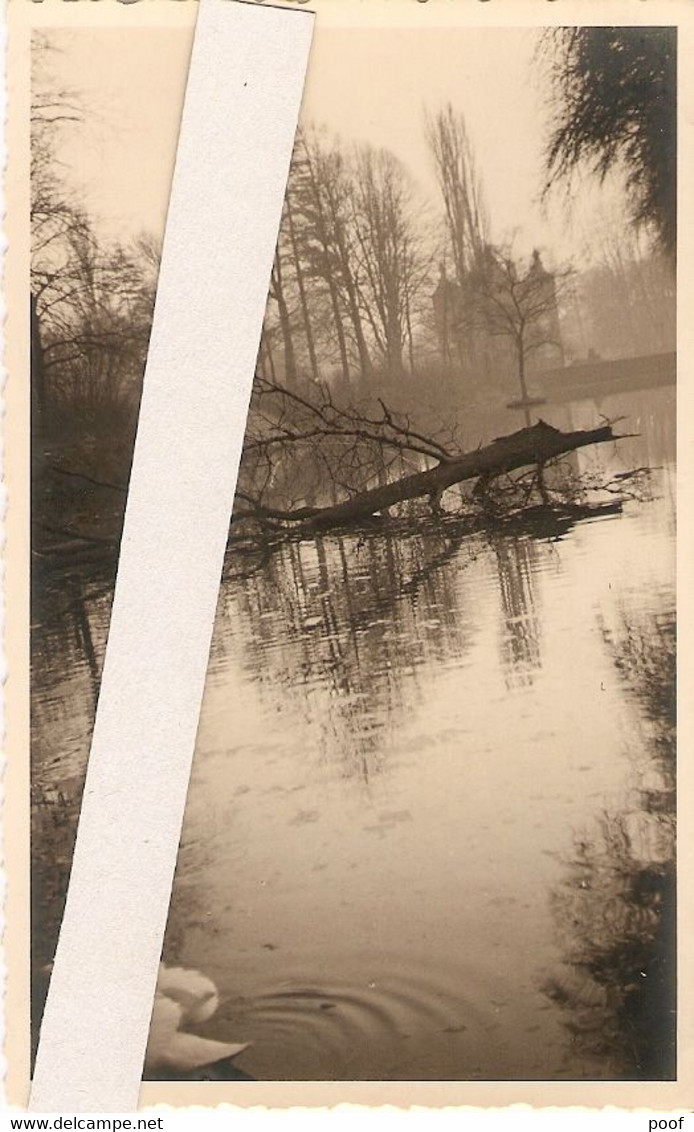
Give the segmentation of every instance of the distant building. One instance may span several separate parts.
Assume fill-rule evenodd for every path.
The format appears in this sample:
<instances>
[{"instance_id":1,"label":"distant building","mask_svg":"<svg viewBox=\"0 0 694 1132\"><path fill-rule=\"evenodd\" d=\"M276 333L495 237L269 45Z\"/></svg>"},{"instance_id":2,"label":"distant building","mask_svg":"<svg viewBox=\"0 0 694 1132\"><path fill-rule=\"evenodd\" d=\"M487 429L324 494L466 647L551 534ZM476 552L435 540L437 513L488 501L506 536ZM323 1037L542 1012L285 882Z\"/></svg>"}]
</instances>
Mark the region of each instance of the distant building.
<instances>
[{"instance_id":1,"label":"distant building","mask_svg":"<svg viewBox=\"0 0 694 1132\"><path fill-rule=\"evenodd\" d=\"M565 362L557 299L556 276L544 268L539 250L534 249L529 273L539 281L545 309L535 322L536 331L541 339L541 344L528 356L528 371L530 375L563 366Z\"/></svg>"},{"instance_id":2,"label":"distant building","mask_svg":"<svg viewBox=\"0 0 694 1132\"><path fill-rule=\"evenodd\" d=\"M443 369L450 374L459 373L473 401L504 401L518 396L518 352L511 332L504 333L504 318L499 316L499 307L510 298L509 279L489 248L486 263L470 273L463 286L448 277L442 264L438 283L432 297L436 332ZM559 321L555 276L544 268L539 251L535 250L526 278L539 284L532 287L533 309L541 311L532 322L530 341L538 342L525 358L526 377L531 381L534 374L563 366L564 360ZM480 287L480 278L484 278L484 286Z\"/></svg>"}]
</instances>

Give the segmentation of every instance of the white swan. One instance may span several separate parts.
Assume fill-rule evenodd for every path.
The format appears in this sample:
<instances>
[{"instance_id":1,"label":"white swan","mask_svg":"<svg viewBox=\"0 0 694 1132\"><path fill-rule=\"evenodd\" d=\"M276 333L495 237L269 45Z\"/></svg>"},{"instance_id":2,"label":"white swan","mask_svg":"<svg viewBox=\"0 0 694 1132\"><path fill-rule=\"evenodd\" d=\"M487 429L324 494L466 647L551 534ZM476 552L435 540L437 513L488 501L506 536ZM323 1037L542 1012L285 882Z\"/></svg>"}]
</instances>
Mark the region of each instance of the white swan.
<instances>
[{"instance_id":1,"label":"white swan","mask_svg":"<svg viewBox=\"0 0 694 1132\"><path fill-rule=\"evenodd\" d=\"M172 1070L179 1072L190 1072L224 1059L233 1058L247 1048L250 1043L233 1044L200 1037L183 1029L186 1025L203 1022L214 1014L219 1004L217 989L211 980L199 972L179 967L169 968L161 964L154 1001L145 1064L145 1071Z\"/></svg>"}]
</instances>

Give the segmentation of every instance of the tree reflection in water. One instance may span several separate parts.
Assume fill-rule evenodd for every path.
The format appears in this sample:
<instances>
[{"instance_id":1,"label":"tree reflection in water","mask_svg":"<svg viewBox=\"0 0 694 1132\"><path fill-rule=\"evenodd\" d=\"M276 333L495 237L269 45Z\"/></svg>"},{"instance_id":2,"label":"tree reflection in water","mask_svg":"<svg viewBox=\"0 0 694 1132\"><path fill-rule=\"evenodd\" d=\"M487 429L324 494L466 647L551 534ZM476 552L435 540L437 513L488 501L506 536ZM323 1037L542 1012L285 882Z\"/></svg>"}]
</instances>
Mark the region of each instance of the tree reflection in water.
<instances>
[{"instance_id":1,"label":"tree reflection in water","mask_svg":"<svg viewBox=\"0 0 694 1132\"><path fill-rule=\"evenodd\" d=\"M503 537L494 539L493 543L497 561L500 594L503 612L503 622L501 646L501 659L508 689L530 685L542 665L540 646L540 622L536 612L537 594L533 580L538 564L538 543L531 538L515 538Z\"/></svg>"},{"instance_id":2,"label":"tree reflection in water","mask_svg":"<svg viewBox=\"0 0 694 1132\"><path fill-rule=\"evenodd\" d=\"M322 746L326 757L342 759L346 773L367 777L378 770L382 759L384 729L416 705L424 694L419 676L424 666L445 667L468 653L481 626L481 594L474 589L483 579L469 579L467 569L491 548L496 560L501 612L501 661L508 690L530 686L542 663L536 574L541 566L543 547L566 536L582 518L599 513L576 505L562 508L530 508L521 516L502 518L489 530L471 529L469 520L421 521L416 528L383 527L356 535L334 535L280 545L258 570L223 586L211 663L229 661L234 635L242 637L242 664L269 697L286 696L289 689L299 698L306 723L327 728ZM313 710L312 693L327 688L331 694L330 712ZM620 502L602 504L600 515L620 514Z\"/></svg>"},{"instance_id":3,"label":"tree reflection in water","mask_svg":"<svg viewBox=\"0 0 694 1132\"><path fill-rule=\"evenodd\" d=\"M310 781L318 761L323 764L325 782L338 777L360 798L387 789L404 750L398 729L437 696L437 686L448 681L455 697L473 688L483 711L508 689L518 712L541 699L553 638L549 558L582 515L538 509L534 515L491 524L485 533L448 521L432 521L409 533L389 529L286 543L246 579L228 579L222 584L209 673L223 695L229 671L245 676L271 711L285 712L311 740L297 751L297 775ZM572 974L546 985L545 992L571 1009L567 1021L577 1042L603 1053L594 1073L601 1078L609 1064L615 1076L665 1077L673 1070L672 939L674 741L673 736L674 636L670 622L649 623L630 614L598 626L618 672L618 712L638 704L642 741L634 743L633 764L639 779L635 799L586 833L567 867L567 881L553 897L554 910L568 928L565 951ZM61 592L66 600L38 612L34 656L34 1030L36 1034L64 896L108 617L108 599L99 582ZM228 910L220 906L218 924L212 927L206 889L194 871L181 879L185 895L167 928L166 955L173 964L191 946L209 948L205 962L232 963L234 954L214 950ZM457 703L441 732L443 743L464 747L469 733L461 729ZM488 664L485 688L477 668L461 672L479 659ZM199 869L218 869L202 848ZM619 505L611 501L601 518L619 514ZM429 762L421 759L422 774L432 776ZM209 846L217 852L220 842L211 836Z\"/></svg>"},{"instance_id":4,"label":"tree reflection in water","mask_svg":"<svg viewBox=\"0 0 694 1132\"><path fill-rule=\"evenodd\" d=\"M463 600L465 567L475 560L481 544L434 529L405 538L380 531L378 535L328 537L286 545L275 553L263 570L223 593L220 612L243 638L242 663L261 685L267 697L287 696L288 690L299 703L306 721L323 730L323 757L341 760L343 773L368 778L382 768L384 730L416 704L422 694L418 673L423 664L443 664L466 653L475 634L474 602ZM212 662L224 660L218 651L230 647L232 633L216 633ZM328 690L330 711L326 713L324 697L314 713L313 693Z\"/></svg>"},{"instance_id":5,"label":"tree reflection in water","mask_svg":"<svg viewBox=\"0 0 694 1132\"><path fill-rule=\"evenodd\" d=\"M647 742L633 745L636 785L622 814L605 813L593 828L576 839L574 856L567 864L566 880L552 895L553 910L564 942L568 972L545 983L544 992L567 1010L566 1025L581 1050L610 1062L615 1078L669 1080L676 1077L676 890L675 886L676 662L674 617L641 616L640 620L622 607L616 628L600 624L603 639L638 714L638 724Z\"/></svg>"},{"instance_id":6,"label":"tree reflection in water","mask_svg":"<svg viewBox=\"0 0 694 1132\"><path fill-rule=\"evenodd\" d=\"M32 1056L35 1049L58 934L63 913L84 781L90 734L96 707L113 583L111 572L67 571L42 577L32 600L34 621L31 643L32 690L31 713L31 980Z\"/></svg>"}]
</instances>

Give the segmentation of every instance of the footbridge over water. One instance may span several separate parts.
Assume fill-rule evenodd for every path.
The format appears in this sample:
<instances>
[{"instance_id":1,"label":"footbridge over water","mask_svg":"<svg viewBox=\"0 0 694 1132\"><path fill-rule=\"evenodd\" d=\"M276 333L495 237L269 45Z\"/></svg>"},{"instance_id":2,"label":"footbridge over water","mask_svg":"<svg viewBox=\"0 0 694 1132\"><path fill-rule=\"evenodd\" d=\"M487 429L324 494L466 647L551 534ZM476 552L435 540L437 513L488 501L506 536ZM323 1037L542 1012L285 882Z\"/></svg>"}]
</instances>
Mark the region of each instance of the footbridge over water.
<instances>
[{"instance_id":1,"label":"footbridge over water","mask_svg":"<svg viewBox=\"0 0 694 1132\"><path fill-rule=\"evenodd\" d=\"M577 363L558 369L548 370L533 376L533 390L550 402L560 403L588 398L597 399L612 394L676 384L676 355L675 351L629 358L605 360L599 359Z\"/></svg>"}]
</instances>

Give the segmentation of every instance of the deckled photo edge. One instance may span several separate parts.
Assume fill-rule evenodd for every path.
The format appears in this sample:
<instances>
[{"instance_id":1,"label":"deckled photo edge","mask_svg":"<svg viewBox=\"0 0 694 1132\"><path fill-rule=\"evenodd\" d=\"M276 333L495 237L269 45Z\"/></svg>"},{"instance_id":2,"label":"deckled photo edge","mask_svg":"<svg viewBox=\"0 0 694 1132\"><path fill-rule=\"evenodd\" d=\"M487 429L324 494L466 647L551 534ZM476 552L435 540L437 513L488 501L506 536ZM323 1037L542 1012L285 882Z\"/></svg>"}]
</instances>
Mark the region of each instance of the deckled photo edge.
<instances>
[{"instance_id":1,"label":"deckled photo edge","mask_svg":"<svg viewBox=\"0 0 694 1132\"><path fill-rule=\"evenodd\" d=\"M9 127L10 173L7 182L9 235L6 286L8 292L6 422L22 421L22 428L7 430L6 477L9 498L6 585L8 600L7 639L11 646L7 693L10 759L6 772L6 797L13 810L6 824L6 859L8 867L6 949L9 971L7 997L8 1091L19 1103L26 1090L28 1059L17 1055L16 1027L11 1020L26 1011L28 938L28 888L26 883L27 819L17 801L28 792L27 766L17 754L27 749L28 717L26 628L28 624L28 527L25 510L18 515L17 504L28 507L28 399L14 377L28 362L28 321L21 316L28 244L26 227L18 216L28 199L27 185L12 180L25 139L25 126L18 116L26 111L26 59L11 46L33 26L61 25L68 6L70 19L77 23L87 19L86 13L59 0L23 5L10 3ZM397 1102L400 1107L415 1103L493 1105L526 1102L541 1108L550 1105L668 1108L688 1101L691 1091L691 986L686 972L691 971L692 893L690 883L680 895L679 956L680 977L680 1063L685 1072L676 1083L650 1085L645 1083L581 1084L515 1082L423 1085L260 1083L247 1091L258 1099L245 1101L246 1089L212 1083L201 1085L144 1084L141 1104L222 1104L266 1104L272 1107L341 1103L347 1100L374 1105ZM690 384L681 381L678 393L679 468L679 544L680 688L685 688L692 669L687 582L693 544L690 518L692 483L688 421L694 401ZM650 24L662 11L662 22L678 22L681 60L692 51L692 20L685 4L603 4L588 21L585 8L561 8L563 22L602 22L609 16L617 22ZM88 19L118 26L140 20L166 27L172 18L184 26L192 22L184 4L159 5L119 5L116 0L104 0L90 7ZM692 238L687 224L679 224L679 375L689 373L694 352L688 312L692 293ZM359 19L390 21L438 18L436 0L427 5L391 4L387 13L376 4L365 14L340 0L325 17L350 26ZM690 879L682 875L691 856L691 825L681 808L691 796L692 776L685 759L679 758L680 827L679 832L680 884ZM690 114L680 112L680 214L685 200L691 199L692 163ZM514 7L513 24L542 25L559 16L550 5L530 3ZM687 703L680 698L680 751L687 750L691 742L691 714ZM688 70L680 65L680 109L692 107L692 85ZM483 14L499 27L505 16L491 11L491 4ZM460 7L455 20L476 22ZM320 22L323 4L315 4ZM20 677L18 658L25 667Z\"/></svg>"}]
</instances>

